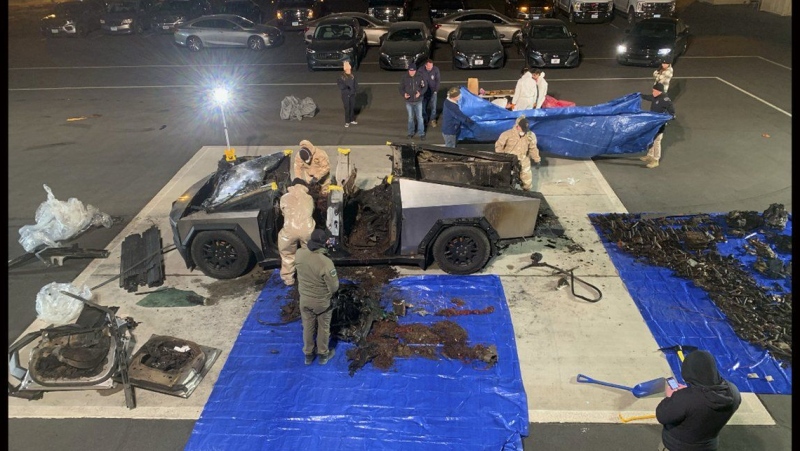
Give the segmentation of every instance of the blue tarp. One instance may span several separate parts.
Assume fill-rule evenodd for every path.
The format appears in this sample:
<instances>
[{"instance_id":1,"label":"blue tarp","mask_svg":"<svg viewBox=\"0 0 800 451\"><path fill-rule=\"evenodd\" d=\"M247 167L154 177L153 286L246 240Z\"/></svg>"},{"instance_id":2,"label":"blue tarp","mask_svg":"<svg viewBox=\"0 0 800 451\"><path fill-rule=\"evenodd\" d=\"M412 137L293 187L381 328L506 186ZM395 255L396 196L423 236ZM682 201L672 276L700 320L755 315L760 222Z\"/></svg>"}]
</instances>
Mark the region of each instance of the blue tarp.
<instances>
[{"instance_id":1,"label":"blue tarp","mask_svg":"<svg viewBox=\"0 0 800 451\"><path fill-rule=\"evenodd\" d=\"M696 287L691 281L676 276L672 270L661 267L647 265L621 250L616 243L611 243L599 232L604 245L628 291L635 302L659 346L690 345L707 350L715 356L719 370L724 378L736 384L740 391L761 394L792 394L791 368L782 368L779 361L763 348L753 345L738 337L726 317L703 289ZM752 268L756 257L747 253L744 248L745 239L729 237L727 243L717 243L717 251L724 256L732 256L739 260L760 285L775 293L774 283L781 287L779 291L791 293L791 279L767 279ZM679 357L673 352L667 352L666 357L675 376L682 383ZM791 219L782 233L792 235ZM791 255L777 255L786 262L791 260ZM710 215L719 221L723 215ZM758 239L765 241L764 235L758 233ZM773 382L766 381L766 376L772 376ZM747 374L756 374L758 378L750 378Z\"/></svg>"},{"instance_id":2,"label":"blue tarp","mask_svg":"<svg viewBox=\"0 0 800 451\"><path fill-rule=\"evenodd\" d=\"M522 450L522 437L528 435L528 411L510 315L500 280L498 276L420 276L400 278L391 282L387 288L413 306L398 322L430 324L447 319L455 321L467 331L471 344L497 345L498 364L487 369L485 364L467 364L453 360L399 359L388 373L375 368L369 363L350 377L348 371L347 350L354 346L348 342L336 345L337 353L327 365L304 365L302 350L302 327L299 321L279 326L264 326L257 321L278 322L281 305L287 302L288 292L276 270L269 279L246 320L187 444L185 450L411 450ZM414 313L455 307L454 297L464 301L463 309L495 308L491 314L458 316L449 318Z\"/></svg>"},{"instance_id":3,"label":"blue tarp","mask_svg":"<svg viewBox=\"0 0 800 451\"><path fill-rule=\"evenodd\" d=\"M579 106L511 111L493 104L489 101L472 94L465 87L461 87L461 97L459 104L462 112L474 120L474 125L462 127L458 139L482 142L495 142L501 133L513 127L518 116L523 115L528 119L540 150L554 155L575 158L590 158L601 155L624 154L643 152L652 144L659 128L672 118L668 113L654 113L642 110L640 93L633 93L596 106Z\"/></svg>"}]
</instances>

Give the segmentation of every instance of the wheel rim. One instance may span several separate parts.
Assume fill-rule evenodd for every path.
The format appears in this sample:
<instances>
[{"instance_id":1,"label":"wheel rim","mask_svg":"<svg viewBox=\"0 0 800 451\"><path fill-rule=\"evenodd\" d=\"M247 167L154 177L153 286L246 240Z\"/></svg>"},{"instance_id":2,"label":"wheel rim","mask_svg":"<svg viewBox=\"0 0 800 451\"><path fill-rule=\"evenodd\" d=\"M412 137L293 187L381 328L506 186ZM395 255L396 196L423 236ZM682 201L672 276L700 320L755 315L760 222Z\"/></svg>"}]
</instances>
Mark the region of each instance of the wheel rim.
<instances>
[{"instance_id":1,"label":"wheel rim","mask_svg":"<svg viewBox=\"0 0 800 451\"><path fill-rule=\"evenodd\" d=\"M223 270L232 267L239 258L239 256L234 246L226 240L221 240L211 240L203 244L202 249L202 254L203 258L208 264L216 270Z\"/></svg>"},{"instance_id":2,"label":"wheel rim","mask_svg":"<svg viewBox=\"0 0 800 451\"><path fill-rule=\"evenodd\" d=\"M250 40L250 44L249 46L251 50L261 50L263 47L263 42L261 39L257 38L253 38Z\"/></svg>"},{"instance_id":3,"label":"wheel rim","mask_svg":"<svg viewBox=\"0 0 800 451\"><path fill-rule=\"evenodd\" d=\"M478 253L479 253L478 244L475 240L467 236L457 236L450 240L445 247L445 255L448 261L453 264L462 267L470 266L474 261Z\"/></svg>"},{"instance_id":4,"label":"wheel rim","mask_svg":"<svg viewBox=\"0 0 800 451\"><path fill-rule=\"evenodd\" d=\"M196 38L190 38L188 42L188 46L191 51L199 51L201 47L199 40Z\"/></svg>"}]
</instances>

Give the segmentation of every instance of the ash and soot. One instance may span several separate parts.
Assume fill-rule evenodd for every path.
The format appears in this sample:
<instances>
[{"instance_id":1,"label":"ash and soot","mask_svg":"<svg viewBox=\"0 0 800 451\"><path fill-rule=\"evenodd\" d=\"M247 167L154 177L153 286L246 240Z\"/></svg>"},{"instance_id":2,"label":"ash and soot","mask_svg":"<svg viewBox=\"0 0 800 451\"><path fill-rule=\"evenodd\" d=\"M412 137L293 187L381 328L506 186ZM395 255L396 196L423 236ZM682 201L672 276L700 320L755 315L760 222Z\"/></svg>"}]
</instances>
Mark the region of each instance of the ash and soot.
<instances>
[{"instance_id":1,"label":"ash and soot","mask_svg":"<svg viewBox=\"0 0 800 451\"><path fill-rule=\"evenodd\" d=\"M608 241L615 243L623 251L648 264L672 269L677 276L690 280L698 287L706 291L713 302L727 318L737 335L748 342L766 349L785 367L792 364L792 292L785 292L778 283L769 288L760 285L741 262L733 257L721 255L716 248L716 242L726 242L726 236L746 239L745 252L758 256L753 269L771 278L791 278L791 260L785 266L769 245L774 245L779 253L791 248L791 237L780 233L786 224L787 215L780 204L774 204L763 213L734 211L716 218L706 215L646 219L642 215L626 214L592 215L591 220ZM764 236L768 243L752 238L757 230Z\"/></svg>"}]
</instances>

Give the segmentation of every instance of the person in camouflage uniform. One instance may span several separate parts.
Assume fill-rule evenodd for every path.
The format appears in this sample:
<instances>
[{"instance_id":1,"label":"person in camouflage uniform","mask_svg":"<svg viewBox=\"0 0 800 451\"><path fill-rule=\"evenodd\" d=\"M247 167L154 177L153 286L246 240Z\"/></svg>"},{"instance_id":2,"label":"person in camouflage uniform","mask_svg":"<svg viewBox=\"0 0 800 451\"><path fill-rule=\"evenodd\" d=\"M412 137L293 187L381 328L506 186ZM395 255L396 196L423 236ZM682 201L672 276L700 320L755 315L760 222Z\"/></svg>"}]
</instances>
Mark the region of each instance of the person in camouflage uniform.
<instances>
[{"instance_id":1,"label":"person in camouflage uniform","mask_svg":"<svg viewBox=\"0 0 800 451\"><path fill-rule=\"evenodd\" d=\"M523 116L519 116L513 128L502 133L497 140L495 144L495 151L499 153L508 153L516 155L520 164L520 177L523 190L530 190L532 187L532 179L531 158L537 166L541 162L535 134L530 130L528 120Z\"/></svg>"}]
</instances>

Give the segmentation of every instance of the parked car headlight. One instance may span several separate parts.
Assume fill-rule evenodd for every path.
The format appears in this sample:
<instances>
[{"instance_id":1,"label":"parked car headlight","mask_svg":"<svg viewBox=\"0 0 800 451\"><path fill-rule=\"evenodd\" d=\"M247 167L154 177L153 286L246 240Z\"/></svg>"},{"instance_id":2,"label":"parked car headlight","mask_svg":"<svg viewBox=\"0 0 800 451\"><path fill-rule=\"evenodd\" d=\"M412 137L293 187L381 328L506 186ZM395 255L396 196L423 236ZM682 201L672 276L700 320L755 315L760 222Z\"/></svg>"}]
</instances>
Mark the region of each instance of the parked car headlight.
<instances>
[{"instance_id":1,"label":"parked car headlight","mask_svg":"<svg viewBox=\"0 0 800 451\"><path fill-rule=\"evenodd\" d=\"M67 20L65 24L65 26L68 26L73 25L76 23L72 20Z\"/></svg>"},{"instance_id":2,"label":"parked car headlight","mask_svg":"<svg viewBox=\"0 0 800 451\"><path fill-rule=\"evenodd\" d=\"M502 51L497 51L492 54L492 57L496 57L501 55L502 53Z\"/></svg>"},{"instance_id":3,"label":"parked car headlight","mask_svg":"<svg viewBox=\"0 0 800 451\"><path fill-rule=\"evenodd\" d=\"M414 59L419 59L425 56L425 52L421 52L414 55Z\"/></svg>"},{"instance_id":4,"label":"parked car headlight","mask_svg":"<svg viewBox=\"0 0 800 451\"><path fill-rule=\"evenodd\" d=\"M369 7L367 12L368 12L369 15L374 15L374 9L373 7Z\"/></svg>"},{"instance_id":5,"label":"parked car headlight","mask_svg":"<svg viewBox=\"0 0 800 451\"><path fill-rule=\"evenodd\" d=\"M129 18L125 19L124 18L121 22L122 25L131 24L133 21L133 19Z\"/></svg>"},{"instance_id":6,"label":"parked car headlight","mask_svg":"<svg viewBox=\"0 0 800 451\"><path fill-rule=\"evenodd\" d=\"M528 7L527 6L523 6L519 8L519 11L524 13L528 11Z\"/></svg>"},{"instance_id":7,"label":"parked car headlight","mask_svg":"<svg viewBox=\"0 0 800 451\"><path fill-rule=\"evenodd\" d=\"M314 54L316 53L315 50L309 49L307 47L307 54Z\"/></svg>"},{"instance_id":8,"label":"parked car headlight","mask_svg":"<svg viewBox=\"0 0 800 451\"><path fill-rule=\"evenodd\" d=\"M382 53L380 54L381 58L391 59L390 58L390 56L386 53Z\"/></svg>"},{"instance_id":9,"label":"parked car headlight","mask_svg":"<svg viewBox=\"0 0 800 451\"><path fill-rule=\"evenodd\" d=\"M283 15L282 15L281 11L279 11L276 13L276 17L278 20L282 20L283 19Z\"/></svg>"},{"instance_id":10,"label":"parked car headlight","mask_svg":"<svg viewBox=\"0 0 800 451\"><path fill-rule=\"evenodd\" d=\"M531 50L533 51L530 51L530 55L535 57L539 57L541 56L541 52L535 50Z\"/></svg>"},{"instance_id":11,"label":"parked car headlight","mask_svg":"<svg viewBox=\"0 0 800 451\"><path fill-rule=\"evenodd\" d=\"M311 9L307 10L307 15L306 13L307 18L311 19L312 17L313 19L313 10L309 10Z\"/></svg>"},{"instance_id":12,"label":"parked car headlight","mask_svg":"<svg viewBox=\"0 0 800 451\"><path fill-rule=\"evenodd\" d=\"M404 12L401 8L401 10L398 10L397 15L399 17L404 17Z\"/></svg>"},{"instance_id":13,"label":"parked car headlight","mask_svg":"<svg viewBox=\"0 0 800 451\"><path fill-rule=\"evenodd\" d=\"M627 46L623 45L618 45L617 48L617 53L622 54L622 53L626 53L628 49L627 50Z\"/></svg>"},{"instance_id":14,"label":"parked car headlight","mask_svg":"<svg viewBox=\"0 0 800 451\"><path fill-rule=\"evenodd\" d=\"M672 51L671 50L670 48L662 48L658 50L658 55L663 56L668 54Z\"/></svg>"},{"instance_id":15,"label":"parked car headlight","mask_svg":"<svg viewBox=\"0 0 800 451\"><path fill-rule=\"evenodd\" d=\"M676 5L674 2L670 4L670 12L674 12L676 7Z\"/></svg>"},{"instance_id":16,"label":"parked car headlight","mask_svg":"<svg viewBox=\"0 0 800 451\"><path fill-rule=\"evenodd\" d=\"M353 52L354 49L353 48L349 48L347 49L343 49L341 52L345 54L349 54Z\"/></svg>"},{"instance_id":17,"label":"parked car headlight","mask_svg":"<svg viewBox=\"0 0 800 451\"><path fill-rule=\"evenodd\" d=\"M465 53L458 51L456 51L455 54L458 57L466 58L466 57Z\"/></svg>"},{"instance_id":18,"label":"parked car headlight","mask_svg":"<svg viewBox=\"0 0 800 451\"><path fill-rule=\"evenodd\" d=\"M578 2L577 2L573 4L573 11L576 12L580 12L582 8L582 3Z\"/></svg>"},{"instance_id":19,"label":"parked car headlight","mask_svg":"<svg viewBox=\"0 0 800 451\"><path fill-rule=\"evenodd\" d=\"M431 8L430 13L434 14L438 12L438 10L436 9L432 9Z\"/></svg>"}]
</instances>

